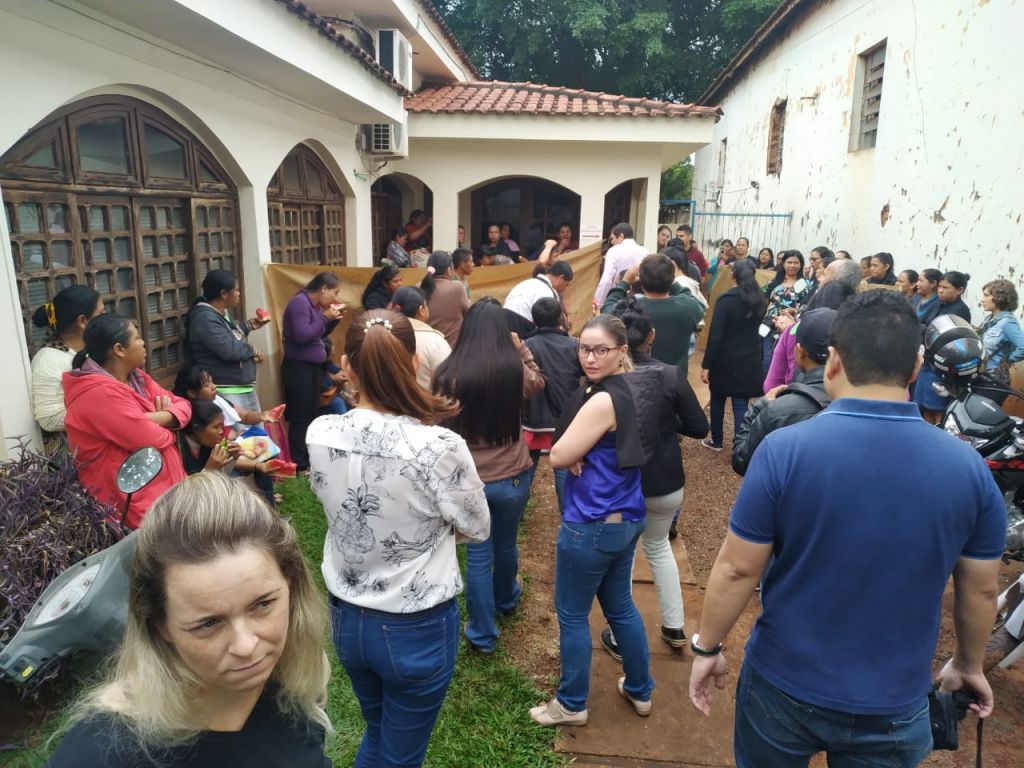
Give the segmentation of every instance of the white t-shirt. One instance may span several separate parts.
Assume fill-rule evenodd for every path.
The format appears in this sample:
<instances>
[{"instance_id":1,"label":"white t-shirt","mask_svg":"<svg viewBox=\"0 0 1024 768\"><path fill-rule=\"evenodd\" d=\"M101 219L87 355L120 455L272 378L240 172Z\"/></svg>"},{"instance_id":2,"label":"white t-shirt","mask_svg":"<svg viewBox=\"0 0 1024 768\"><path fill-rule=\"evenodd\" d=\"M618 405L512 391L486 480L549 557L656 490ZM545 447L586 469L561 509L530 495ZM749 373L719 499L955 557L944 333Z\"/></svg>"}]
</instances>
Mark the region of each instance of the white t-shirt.
<instances>
[{"instance_id":1,"label":"white t-shirt","mask_svg":"<svg viewBox=\"0 0 1024 768\"><path fill-rule=\"evenodd\" d=\"M49 432L63 432L66 410L62 382L63 373L70 371L75 352L48 346L38 349L31 362L33 407L34 417L42 429Z\"/></svg>"},{"instance_id":2,"label":"white t-shirt","mask_svg":"<svg viewBox=\"0 0 1024 768\"><path fill-rule=\"evenodd\" d=\"M646 249L631 238L627 238L620 243L610 248L605 255L605 266L594 297L600 307L605 301L610 290L615 284L619 274L639 264L648 253Z\"/></svg>"},{"instance_id":3,"label":"white t-shirt","mask_svg":"<svg viewBox=\"0 0 1024 768\"><path fill-rule=\"evenodd\" d=\"M345 602L390 613L420 612L455 597L463 587L456 555L455 531L475 542L486 540L490 532L490 516L484 490L465 440L449 429L423 424L411 418L384 414L358 407L342 415L325 415L314 420L307 431L311 486L322 503L329 524L322 569L328 590Z\"/></svg>"},{"instance_id":4,"label":"white t-shirt","mask_svg":"<svg viewBox=\"0 0 1024 768\"><path fill-rule=\"evenodd\" d=\"M532 309L535 302L542 298L553 298L558 299L558 295L546 276L542 275L535 278L532 277L517 284L512 288L506 297L503 307L533 322Z\"/></svg>"}]
</instances>

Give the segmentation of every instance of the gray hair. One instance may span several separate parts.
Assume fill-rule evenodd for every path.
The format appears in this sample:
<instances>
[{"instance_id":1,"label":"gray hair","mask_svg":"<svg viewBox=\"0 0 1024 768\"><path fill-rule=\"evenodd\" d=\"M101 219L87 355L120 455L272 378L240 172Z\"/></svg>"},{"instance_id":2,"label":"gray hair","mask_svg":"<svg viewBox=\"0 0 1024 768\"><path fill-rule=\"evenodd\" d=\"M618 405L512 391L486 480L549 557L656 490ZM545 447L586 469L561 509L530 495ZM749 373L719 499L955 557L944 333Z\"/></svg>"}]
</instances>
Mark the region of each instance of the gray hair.
<instances>
[{"instance_id":1,"label":"gray hair","mask_svg":"<svg viewBox=\"0 0 1024 768\"><path fill-rule=\"evenodd\" d=\"M848 259L837 259L829 265L826 270L826 274L828 278L828 282L839 282L847 285L854 290L858 288L863 278L860 264Z\"/></svg>"}]
</instances>

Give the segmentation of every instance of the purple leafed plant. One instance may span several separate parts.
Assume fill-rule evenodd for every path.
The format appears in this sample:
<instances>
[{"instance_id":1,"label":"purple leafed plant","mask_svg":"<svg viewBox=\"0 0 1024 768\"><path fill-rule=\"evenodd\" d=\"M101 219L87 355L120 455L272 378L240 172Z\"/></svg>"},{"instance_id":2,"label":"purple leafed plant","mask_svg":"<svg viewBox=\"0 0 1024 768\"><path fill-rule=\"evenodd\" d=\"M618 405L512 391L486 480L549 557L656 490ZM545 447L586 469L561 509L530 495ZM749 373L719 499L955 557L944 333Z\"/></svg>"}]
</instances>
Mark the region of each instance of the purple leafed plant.
<instances>
[{"instance_id":1,"label":"purple leafed plant","mask_svg":"<svg viewBox=\"0 0 1024 768\"><path fill-rule=\"evenodd\" d=\"M0 463L0 644L9 642L27 616L36 600L51 581L72 564L111 545L123 536L119 526L112 521L116 516L113 511L90 496L79 482L73 459L65 453L49 458L33 451L23 441L14 449L18 458Z\"/></svg>"}]
</instances>

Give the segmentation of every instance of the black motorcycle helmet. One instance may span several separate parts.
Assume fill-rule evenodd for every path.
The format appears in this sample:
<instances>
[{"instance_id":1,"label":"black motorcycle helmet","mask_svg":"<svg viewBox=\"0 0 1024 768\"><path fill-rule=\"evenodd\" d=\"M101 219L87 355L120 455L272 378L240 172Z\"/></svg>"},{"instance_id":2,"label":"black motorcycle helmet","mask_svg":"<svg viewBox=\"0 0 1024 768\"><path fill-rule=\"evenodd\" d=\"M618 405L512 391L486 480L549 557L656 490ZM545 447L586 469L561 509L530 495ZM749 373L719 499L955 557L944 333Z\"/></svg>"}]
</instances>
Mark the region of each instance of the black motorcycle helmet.
<instances>
[{"instance_id":1,"label":"black motorcycle helmet","mask_svg":"<svg viewBox=\"0 0 1024 768\"><path fill-rule=\"evenodd\" d=\"M981 369L984 357L984 348L981 340L974 328L964 319L955 315L941 315L933 320L926 328L924 336L924 360L946 377L956 379L967 379L976 375Z\"/></svg>"}]
</instances>

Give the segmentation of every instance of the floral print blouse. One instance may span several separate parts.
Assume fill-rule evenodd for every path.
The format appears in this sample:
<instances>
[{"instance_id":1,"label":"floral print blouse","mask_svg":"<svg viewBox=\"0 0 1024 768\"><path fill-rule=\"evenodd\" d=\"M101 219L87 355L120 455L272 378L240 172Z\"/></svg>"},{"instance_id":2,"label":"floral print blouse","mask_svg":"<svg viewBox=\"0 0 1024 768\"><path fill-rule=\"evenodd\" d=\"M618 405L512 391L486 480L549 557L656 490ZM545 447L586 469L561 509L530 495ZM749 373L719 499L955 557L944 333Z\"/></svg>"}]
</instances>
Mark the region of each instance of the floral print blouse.
<instances>
[{"instance_id":1,"label":"floral print blouse","mask_svg":"<svg viewBox=\"0 0 1024 768\"><path fill-rule=\"evenodd\" d=\"M793 285L788 287L780 283L768 293L769 304L765 320L771 320L787 309L800 309L807 302L814 291L816 286L814 282L800 277Z\"/></svg>"},{"instance_id":2,"label":"floral print blouse","mask_svg":"<svg viewBox=\"0 0 1024 768\"><path fill-rule=\"evenodd\" d=\"M357 408L343 415L323 415L312 422L307 433L311 486L322 503L329 526L324 548L323 573L329 591L344 602L391 613L407 613L425 610L456 596L463 586L456 555L456 531L471 541L486 541L490 531L490 518L483 487L464 439L446 428L425 425L414 419Z\"/></svg>"}]
</instances>

